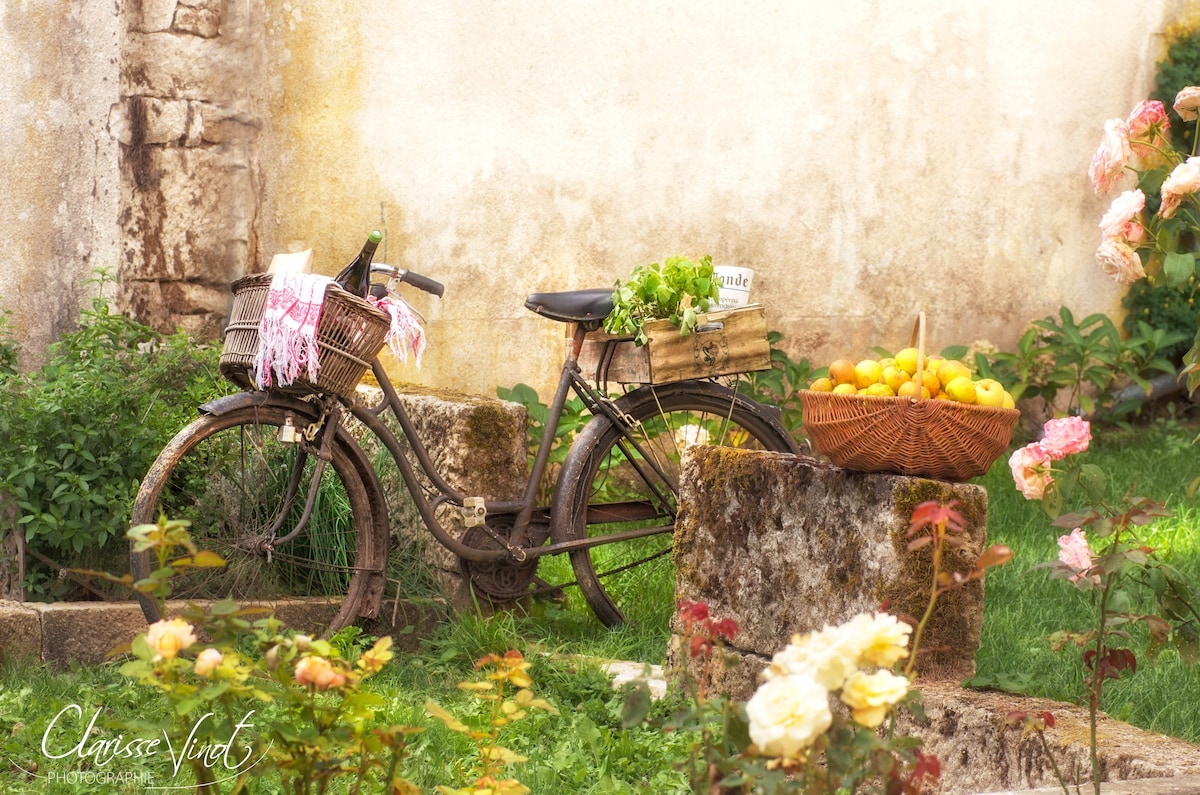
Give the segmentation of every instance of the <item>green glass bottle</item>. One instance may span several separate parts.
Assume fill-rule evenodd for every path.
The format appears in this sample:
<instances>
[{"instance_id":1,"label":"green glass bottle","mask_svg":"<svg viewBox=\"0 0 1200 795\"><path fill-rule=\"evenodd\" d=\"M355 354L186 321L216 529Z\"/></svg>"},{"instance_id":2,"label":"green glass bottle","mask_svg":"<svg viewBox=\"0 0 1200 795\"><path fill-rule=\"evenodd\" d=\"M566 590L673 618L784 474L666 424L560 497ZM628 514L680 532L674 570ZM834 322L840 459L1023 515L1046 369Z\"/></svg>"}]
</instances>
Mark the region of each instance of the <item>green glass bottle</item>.
<instances>
[{"instance_id":1,"label":"green glass bottle","mask_svg":"<svg viewBox=\"0 0 1200 795\"><path fill-rule=\"evenodd\" d=\"M359 254L346 266L338 274L335 278L335 282L348 292L361 298L365 299L370 288L370 267L376 249L382 238L382 232L373 229L368 236L367 240Z\"/></svg>"}]
</instances>

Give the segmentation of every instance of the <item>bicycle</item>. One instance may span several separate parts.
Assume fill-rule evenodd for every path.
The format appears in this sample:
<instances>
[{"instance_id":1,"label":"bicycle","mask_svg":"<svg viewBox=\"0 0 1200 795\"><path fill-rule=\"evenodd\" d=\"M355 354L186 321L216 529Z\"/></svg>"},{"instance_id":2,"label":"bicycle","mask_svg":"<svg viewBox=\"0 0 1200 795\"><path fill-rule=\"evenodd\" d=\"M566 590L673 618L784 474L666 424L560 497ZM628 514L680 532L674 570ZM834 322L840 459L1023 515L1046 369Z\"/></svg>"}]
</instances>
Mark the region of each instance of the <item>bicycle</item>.
<instances>
[{"instance_id":1,"label":"bicycle","mask_svg":"<svg viewBox=\"0 0 1200 795\"><path fill-rule=\"evenodd\" d=\"M476 593L498 602L577 586L597 618L610 628L624 622L628 608L653 597L644 584L669 575L681 449L690 443L798 453L798 444L782 424L778 411L711 379L638 386L610 396L606 377L594 385L582 374L577 360L587 334L598 329L612 308L611 289L531 294L524 306L547 318L575 326L522 498L501 501L462 493L443 478L377 357L369 364L383 396L377 404L320 392L303 396L250 389L211 401L162 451L140 486L132 514L132 524L153 523L160 515L191 520L194 540L228 561L223 568L206 569L175 581L174 598L278 599L282 595L325 598L334 614L316 630L328 633L379 612L385 594L390 530L388 508L377 470L347 425L349 416L383 445L431 538L454 554ZM548 505L536 505L560 417L571 393L580 399L592 417L570 445ZM389 292L405 283L441 298L443 285L414 272L377 263L371 271L387 276ZM445 504L461 510L467 530L457 539L437 515ZM150 575L150 553L131 553L131 571L137 580ZM148 622L162 618L153 599L138 595ZM559 563L538 564L565 555L571 569ZM385 412L400 428L396 434L385 420Z\"/></svg>"}]
</instances>

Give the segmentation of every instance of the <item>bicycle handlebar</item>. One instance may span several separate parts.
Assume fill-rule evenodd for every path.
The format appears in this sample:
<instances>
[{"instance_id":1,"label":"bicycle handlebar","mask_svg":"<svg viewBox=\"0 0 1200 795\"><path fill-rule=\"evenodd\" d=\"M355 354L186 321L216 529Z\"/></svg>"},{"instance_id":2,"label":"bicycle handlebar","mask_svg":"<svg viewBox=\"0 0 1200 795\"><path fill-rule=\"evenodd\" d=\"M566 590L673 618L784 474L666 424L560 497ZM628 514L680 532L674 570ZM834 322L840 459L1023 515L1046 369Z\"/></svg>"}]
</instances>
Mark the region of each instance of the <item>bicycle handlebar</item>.
<instances>
[{"instance_id":1,"label":"bicycle handlebar","mask_svg":"<svg viewBox=\"0 0 1200 795\"><path fill-rule=\"evenodd\" d=\"M439 297L443 296L445 288L443 284L435 280L409 270L402 269L386 264L376 263L371 265L371 272L384 274L394 279L411 285L416 288Z\"/></svg>"}]
</instances>

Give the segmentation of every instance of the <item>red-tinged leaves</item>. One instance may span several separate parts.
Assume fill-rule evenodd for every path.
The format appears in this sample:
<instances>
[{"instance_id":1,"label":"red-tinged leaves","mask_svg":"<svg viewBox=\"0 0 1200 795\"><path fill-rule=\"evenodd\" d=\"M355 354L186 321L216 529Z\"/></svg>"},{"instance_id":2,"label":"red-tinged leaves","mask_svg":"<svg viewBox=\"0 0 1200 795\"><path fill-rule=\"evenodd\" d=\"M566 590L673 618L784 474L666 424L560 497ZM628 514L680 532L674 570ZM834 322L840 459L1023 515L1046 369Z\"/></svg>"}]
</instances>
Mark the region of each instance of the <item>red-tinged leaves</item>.
<instances>
[{"instance_id":1,"label":"red-tinged leaves","mask_svg":"<svg viewBox=\"0 0 1200 795\"><path fill-rule=\"evenodd\" d=\"M915 750L916 762L910 775L904 783L903 795L919 795L924 789L926 782L931 783L937 782L940 778L940 762L934 754L926 754L919 750Z\"/></svg>"},{"instance_id":2,"label":"red-tinged leaves","mask_svg":"<svg viewBox=\"0 0 1200 795\"><path fill-rule=\"evenodd\" d=\"M679 609L680 617L686 622L697 622L705 620L709 617L709 610L706 603L684 600L680 602Z\"/></svg>"},{"instance_id":3,"label":"red-tinged leaves","mask_svg":"<svg viewBox=\"0 0 1200 795\"><path fill-rule=\"evenodd\" d=\"M1136 657L1130 649L1107 649L1102 659L1098 660L1096 650L1090 649L1084 653L1084 662L1086 667L1104 678L1118 679L1124 670L1128 670L1132 673L1136 673L1137 662Z\"/></svg>"},{"instance_id":4,"label":"red-tinged leaves","mask_svg":"<svg viewBox=\"0 0 1200 795\"><path fill-rule=\"evenodd\" d=\"M731 619L723 619L712 624L712 633L714 638L719 637L731 641L738 631L738 625Z\"/></svg>"},{"instance_id":5,"label":"red-tinged leaves","mask_svg":"<svg viewBox=\"0 0 1200 795\"><path fill-rule=\"evenodd\" d=\"M944 506L936 501L925 501L916 506L911 517L907 534L910 538L926 526L941 528L943 532L961 534L965 528L965 521L961 513L957 509L959 500L952 500Z\"/></svg>"},{"instance_id":6,"label":"red-tinged leaves","mask_svg":"<svg viewBox=\"0 0 1200 795\"><path fill-rule=\"evenodd\" d=\"M985 550L977 559L975 565L975 569L981 571L994 566L1006 564L1013 559L1014 555L1013 551L1009 547L1002 545L992 545Z\"/></svg>"},{"instance_id":7,"label":"red-tinged leaves","mask_svg":"<svg viewBox=\"0 0 1200 795\"><path fill-rule=\"evenodd\" d=\"M1047 728L1054 728L1055 724L1055 720L1054 716L1051 712L1048 711L1041 713L1044 724Z\"/></svg>"},{"instance_id":8,"label":"red-tinged leaves","mask_svg":"<svg viewBox=\"0 0 1200 795\"><path fill-rule=\"evenodd\" d=\"M933 540L932 536L926 535L914 539L907 544L907 549L909 552L913 552L931 544Z\"/></svg>"}]
</instances>

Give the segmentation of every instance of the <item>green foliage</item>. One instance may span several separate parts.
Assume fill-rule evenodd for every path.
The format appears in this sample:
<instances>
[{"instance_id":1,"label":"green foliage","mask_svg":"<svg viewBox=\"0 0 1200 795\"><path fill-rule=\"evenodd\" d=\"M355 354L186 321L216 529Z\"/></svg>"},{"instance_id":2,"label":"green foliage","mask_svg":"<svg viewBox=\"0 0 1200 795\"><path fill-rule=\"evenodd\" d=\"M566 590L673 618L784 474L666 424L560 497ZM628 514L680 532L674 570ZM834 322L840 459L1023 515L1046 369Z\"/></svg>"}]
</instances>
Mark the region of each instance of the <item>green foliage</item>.
<instances>
[{"instance_id":1,"label":"green foliage","mask_svg":"<svg viewBox=\"0 0 1200 795\"><path fill-rule=\"evenodd\" d=\"M96 282L97 296L82 316L79 328L51 346L47 363L37 371L0 380L0 481L0 490L15 502L28 545L53 559L85 560L95 565L108 542L124 533L136 487L161 448L194 414L195 406L223 391L216 367L218 350L197 344L182 333L165 336L111 311L101 292L108 275L101 272ZM61 595L63 585L35 567L26 586L40 598Z\"/></svg>"},{"instance_id":2,"label":"green foliage","mask_svg":"<svg viewBox=\"0 0 1200 795\"><path fill-rule=\"evenodd\" d=\"M635 267L628 282L617 284L613 294L614 309L605 320L604 327L609 333L633 335L638 346L648 342L643 326L647 320L666 318L686 336L695 328L698 313L705 312L718 299L720 283L714 276L711 257L705 256L697 262L681 257L667 258L662 265L657 263Z\"/></svg>"},{"instance_id":3,"label":"green foliage","mask_svg":"<svg viewBox=\"0 0 1200 795\"><path fill-rule=\"evenodd\" d=\"M1082 412L1090 416L1100 410L1113 410L1112 418L1129 407L1114 407L1105 402L1109 391L1122 383L1131 382L1149 391L1148 375L1175 372L1175 365L1163 354L1163 350L1184 340L1182 332L1153 328L1145 323L1137 324L1138 333L1123 340L1113 321L1102 313L1094 313L1077 322L1066 306L1060 308L1058 317L1050 316L1032 323L1019 340L1016 352L976 353L974 362L979 375L1000 381L1015 399L1040 397L1053 406L1062 391L1067 394L1066 405L1059 407L1068 413ZM1094 390L1101 397L1099 403L1089 392Z\"/></svg>"},{"instance_id":4,"label":"green foliage","mask_svg":"<svg viewBox=\"0 0 1200 795\"><path fill-rule=\"evenodd\" d=\"M1188 342L1194 338L1200 325L1200 308L1197 304L1198 290L1197 280L1193 274L1188 277L1185 288L1175 287L1162 283L1156 279L1139 280L1130 285L1129 290L1121 302L1127 313L1123 323L1124 332L1132 336L1141 334L1139 324L1146 323L1149 327L1173 335L1182 335L1180 340L1162 348L1161 354L1174 362L1180 361L1188 346Z\"/></svg>"},{"instance_id":5,"label":"green foliage","mask_svg":"<svg viewBox=\"0 0 1200 795\"><path fill-rule=\"evenodd\" d=\"M558 472L576 435L591 418L580 399L572 397L567 400L557 425L551 445L546 474L539 491L539 504L548 504ZM497 395L500 399L522 404L527 410L527 444L529 461L531 469L549 417L549 407L541 402L535 389L522 382L511 388L497 387Z\"/></svg>"},{"instance_id":6,"label":"green foliage","mask_svg":"<svg viewBox=\"0 0 1200 795\"><path fill-rule=\"evenodd\" d=\"M1184 151L1192 151L1194 143L1194 126L1185 124L1172 107L1176 96L1184 87L1200 85L1200 33L1192 32L1178 38L1170 44L1166 58L1159 63L1155 89L1150 95L1150 99L1162 101L1170 120L1170 137L1175 146Z\"/></svg>"},{"instance_id":7,"label":"green foliage","mask_svg":"<svg viewBox=\"0 0 1200 795\"><path fill-rule=\"evenodd\" d=\"M8 312L0 313L0 384L6 379L16 374L17 354L16 341L9 327Z\"/></svg>"},{"instance_id":8,"label":"green foliage","mask_svg":"<svg viewBox=\"0 0 1200 795\"><path fill-rule=\"evenodd\" d=\"M768 341L770 345L771 369L740 374L737 386L738 390L763 404L776 406L780 408L784 425L795 437L803 434L803 419L799 391L805 388L813 376L813 369L807 359L793 360L778 345L784 338L779 331L768 331Z\"/></svg>"}]
</instances>

